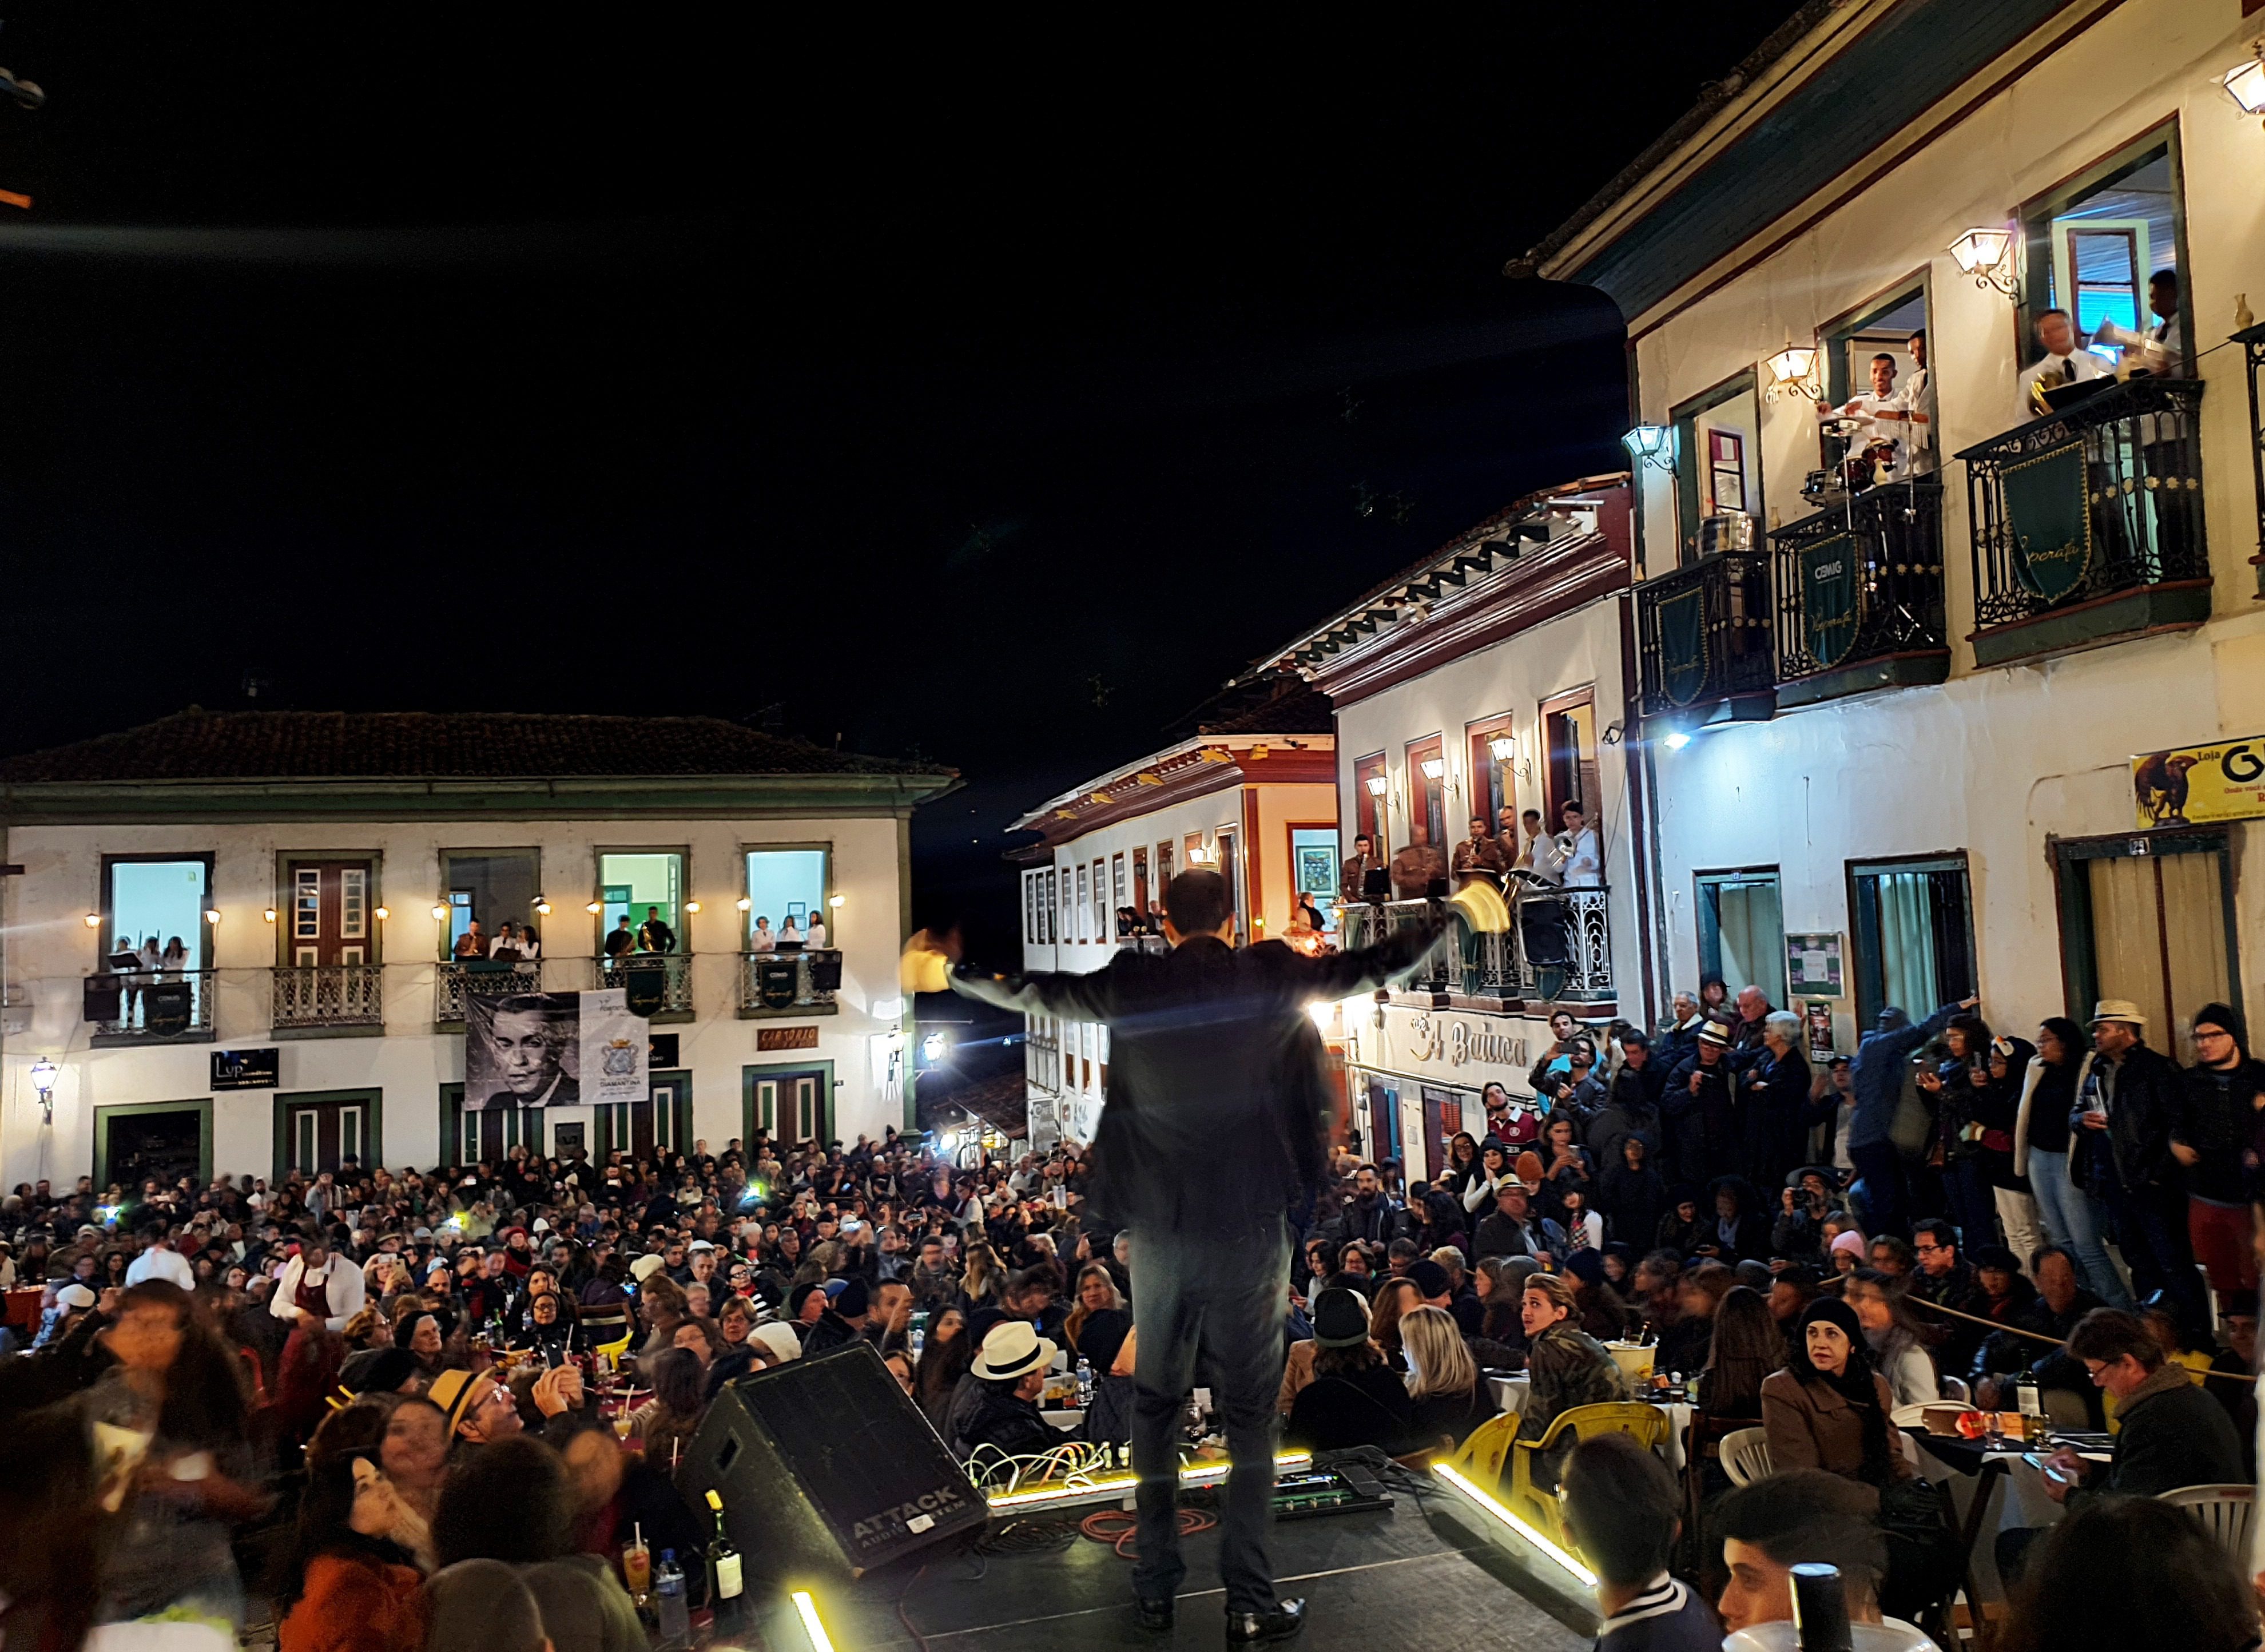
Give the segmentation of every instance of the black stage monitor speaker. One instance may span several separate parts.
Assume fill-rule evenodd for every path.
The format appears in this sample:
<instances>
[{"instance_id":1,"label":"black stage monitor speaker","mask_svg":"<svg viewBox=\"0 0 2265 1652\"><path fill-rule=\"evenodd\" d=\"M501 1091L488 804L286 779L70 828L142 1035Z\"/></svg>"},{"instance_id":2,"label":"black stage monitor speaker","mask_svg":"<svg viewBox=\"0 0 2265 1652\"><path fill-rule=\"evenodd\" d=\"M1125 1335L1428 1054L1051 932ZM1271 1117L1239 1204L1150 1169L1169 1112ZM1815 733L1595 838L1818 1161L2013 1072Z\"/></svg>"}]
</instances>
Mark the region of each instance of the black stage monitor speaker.
<instances>
[{"instance_id":1,"label":"black stage monitor speaker","mask_svg":"<svg viewBox=\"0 0 2265 1652\"><path fill-rule=\"evenodd\" d=\"M752 1569L776 1581L815 1571L852 1577L986 1523L988 1505L870 1346L863 1341L827 1354L761 1370L725 1386L711 1405L677 1475L678 1488L707 1523L705 1495L712 1488L723 1500L730 1537Z\"/></svg>"}]
</instances>

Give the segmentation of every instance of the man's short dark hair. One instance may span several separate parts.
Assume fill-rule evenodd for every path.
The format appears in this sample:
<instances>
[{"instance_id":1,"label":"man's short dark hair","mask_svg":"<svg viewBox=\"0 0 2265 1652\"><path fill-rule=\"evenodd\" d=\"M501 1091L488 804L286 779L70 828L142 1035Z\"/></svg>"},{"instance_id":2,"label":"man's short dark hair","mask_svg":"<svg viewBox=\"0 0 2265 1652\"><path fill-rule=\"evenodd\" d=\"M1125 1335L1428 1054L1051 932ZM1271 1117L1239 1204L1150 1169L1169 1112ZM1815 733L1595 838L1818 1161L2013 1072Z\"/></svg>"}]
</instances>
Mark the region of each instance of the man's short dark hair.
<instances>
[{"instance_id":1,"label":"man's short dark hair","mask_svg":"<svg viewBox=\"0 0 2265 1652\"><path fill-rule=\"evenodd\" d=\"M2029 1260L2030 1277L2034 1279L2041 1269L2043 1262L2049 1256L2057 1256L2066 1263L2076 1276L2080 1285L2084 1278L2082 1267L2072 1251L2066 1247L2057 1243L2047 1243L2039 1247L2033 1252Z\"/></svg>"},{"instance_id":2,"label":"man's short dark hair","mask_svg":"<svg viewBox=\"0 0 2265 1652\"><path fill-rule=\"evenodd\" d=\"M1626 1434L1607 1433L1583 1441L1575 1447L1562 1474L1566 1520L1576 1535L1580 1552L1606 1583L1627 1588L1647 1584L1667 1570L1682 1500L1673 1476L1657 1457Z\"/></svg>"},{"instance_id":3,"label":"man's short dark hair","mask_svg":"<svg viewBox=\"0 0 2265 1652\"><path fill-rule=\"evenodd\" d=\"M1366 842L1373 843L1373 840L1372 834L1364 833L1356 834L1354 841L1357 844Z\"/></svg>"},{"instance_id":4,"label":"man's short dark hair","mask_svg":"<svg viewBox=\"0 0 2265 1652\"><path fill-rule=\"evenodd\" d=\"M2151 287L2159 284L2170 286L2174 291L2179 287L2180 279L2175 268L2165 267L2155 271L2150 275L2149 284Z\"/></svg>"},{"instance_id":5,"label":"man's short dark hair","mask_svg":"<svg viewBox=\"0 0 2265 1652\"><path fill-rule=\"evenodd\" d=\"M1895 364L1895 359L1892 354L1884 352L1875 354L1870 360L1875 363L1883 361L1889 363L1892 368Z\"/></svg>"},{"instance_id":6,"label":"man's short dark hair","mask_svg":"<svg viewBox=\"0 0 2265 1652\"><path fill-rule=\"evenodd\" d=\"M2072 1358L2111 1364L2129 1355L2145 1369L2152 1372L2164 1363L2163 1350L2137 1316L2116 1309L2103 1307L2088 1311L2077 1323L2068 1338L2068 1351Z\"/></svg>"},{"instance_id":7,"label":"man's short dark hair","mask_svg":"<svg viewBox=\"0 0 2265 1652\"><path fill-rule=\"evenodd\" d=\"M1169 921L1183 937L1213 934L1232 916L1232 902L1226 881L1220 873L1206 870L1192 870L1176 874L1166 890L1165 903Z\"/></svg>"},{"instance_id":8,"label":"man's short dark hair","mask_svg":"<svg viewBox=\"0 0 2265 1652\"><path fill-rule=\"evenodd\" d=\"M1799 1468L1775 1474L1731 1491L1716 1508L1709 1525L1716 1536L1759 1548L1781 1567L1816 1561L1838 1567L1851 1590L1875 1594L1886 1561L1884 1537L1876 1524L1876 1493L1863 1484L1820 1469Z\"/></svg>"},{"instance_id":9,"label":"man's short dark hair","mask_svg":"<svg viewBox=\"0 0 2265 1652\"><path fill-rule=\"evenodd\" d=\"M1914 1223L1912 1228L1914 1238L1920 1234L1926 1234L1940 1246L1955 1252L1957 1247L1956 1233L1949 1223L1940 1219L1930 1218Z\"/></svg>"}]
</instances>

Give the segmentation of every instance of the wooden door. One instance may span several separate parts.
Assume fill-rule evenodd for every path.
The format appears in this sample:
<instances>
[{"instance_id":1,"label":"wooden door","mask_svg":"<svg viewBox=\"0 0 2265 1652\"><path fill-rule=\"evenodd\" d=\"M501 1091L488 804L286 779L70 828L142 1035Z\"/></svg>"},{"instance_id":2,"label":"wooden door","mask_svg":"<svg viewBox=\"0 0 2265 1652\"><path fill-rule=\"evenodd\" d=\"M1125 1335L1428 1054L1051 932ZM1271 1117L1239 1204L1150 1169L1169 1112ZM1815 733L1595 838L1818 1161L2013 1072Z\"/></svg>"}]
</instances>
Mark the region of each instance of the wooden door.
<instances>
[{"instance_id":1,"label":"wooden door","mask_svg":"<svg viewBox=\"0 0 2265 1652\"><path fill-rule=\"evenodd\" d=\"M680 1151L688 1146L688 1084L681 1074L653 1075L648 1098L640 1102L607 1104L597 1109L600 1136L599 1153L624 1149L638 1158L650 1158L658 1151Z\"/></svg>"},{"instance_id":2,"label":"wooden door","mask_svg":"<svg viewBox=\"0 0 2265 1652\"><path fill-rule=\"evenodd\" d=\"M349 1155L366 1166L369 1163L368 1132L369 1109L366 1100L328 1099L320 1101L285 1103L284 1132L285 1172L297 1170L310 1176L324 1171L336 1172Z\"/></svg>"},{"instance_id":3,"label":"wooden door","mask_svg":"<svg viewBox=\"0 0 2265 1652\"><path fill-rule=\"evenodd\" d=\"M372 864L368 860L291 861L287 866L288 913L287 961L295 967L355 964L375 962Z\"/></svg>"},{"instance_id":4,"label":"wooden door","mask_svg":"<svg viewBox=\"0 0 2265 1652\"><path fill-rule=\"evenodd\" d=\"M825 1139L828 1098L825 1093L825 1075L822 1070L783 1070L759 1073L754 1081L754 1129L765 1131L783 1148L821 1143Z\"/></svg>"}]
</instances>

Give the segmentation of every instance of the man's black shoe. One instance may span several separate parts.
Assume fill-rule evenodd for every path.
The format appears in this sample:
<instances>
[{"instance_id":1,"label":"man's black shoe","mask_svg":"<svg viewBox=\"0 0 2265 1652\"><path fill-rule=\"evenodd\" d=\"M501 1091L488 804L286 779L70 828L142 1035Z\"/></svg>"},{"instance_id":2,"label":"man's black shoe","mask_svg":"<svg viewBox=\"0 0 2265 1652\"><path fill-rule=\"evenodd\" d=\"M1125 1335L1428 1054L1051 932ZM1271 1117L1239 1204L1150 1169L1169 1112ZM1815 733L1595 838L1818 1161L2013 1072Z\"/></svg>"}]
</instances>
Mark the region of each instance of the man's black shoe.
<instances>
[{"instance_id":1,"label":"man's black shoe","mask_svg":"<svg viewBox=\"0 0 2265 1652\"><path fill-rule=\"evenodd\" d=\"M1136 1596L1134 1601L1135 1616L1140 1628L1155 1632L1169 1632L1175 1626L1176 1605L1174 1597L1168 1597L1161 1599L1150 1599Z\"/></svg>"},{"instance_id":2,"label":"man's black shoe","mask_svg":"<svg viewBox=\"0 0 2265 1652\"><path fill-rule=\"evenodd\" d=\"M1228 1612L1227 1619L1227 1641L1231 1646L1286 1640L1298 1634L1305 1622L1305 1601L1301 1598L1279 1602L1272 1610L1263 1612Z\"/></svg>"}]
</instances>

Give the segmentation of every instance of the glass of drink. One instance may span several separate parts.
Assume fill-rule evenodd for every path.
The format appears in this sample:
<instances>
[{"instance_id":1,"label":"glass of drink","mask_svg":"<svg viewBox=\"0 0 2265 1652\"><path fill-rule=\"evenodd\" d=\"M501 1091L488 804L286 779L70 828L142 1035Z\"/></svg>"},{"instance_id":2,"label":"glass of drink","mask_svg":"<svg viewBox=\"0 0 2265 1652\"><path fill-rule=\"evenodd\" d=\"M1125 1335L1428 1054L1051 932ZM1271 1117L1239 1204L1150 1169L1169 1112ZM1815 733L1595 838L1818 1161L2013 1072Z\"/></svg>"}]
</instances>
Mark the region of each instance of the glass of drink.
<instances>
[{"instance_id":1,"label":"glass of drink","mask_svg":"<svg viewBox=\"0 0 2265 1652\"><path fill-rule=\"evenodd\" d=\"M637 1540L623 1547L622 1562L625 1588L634 1597L642 1597L651 1591L651 1557L649 1548L641 1541L641 1531Z\"/></svg>"}]
</instances>

